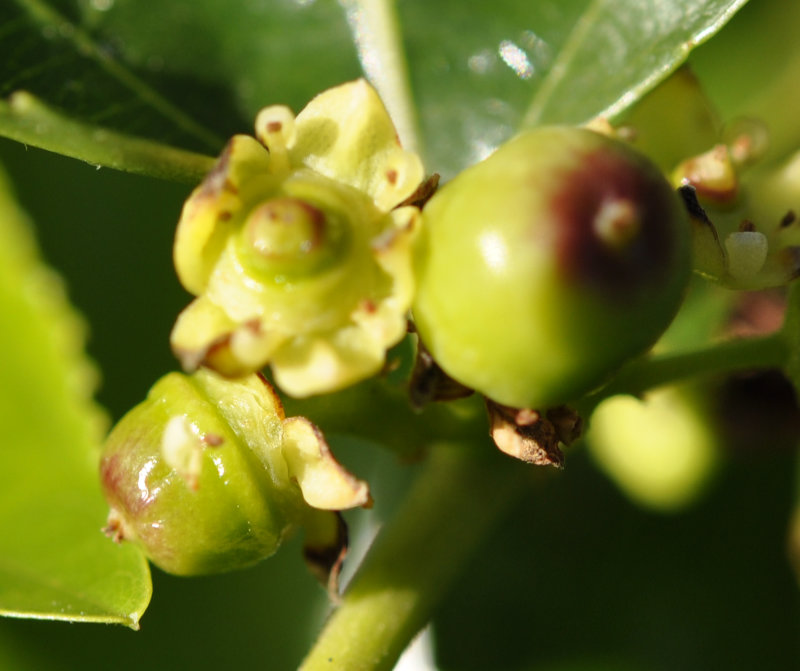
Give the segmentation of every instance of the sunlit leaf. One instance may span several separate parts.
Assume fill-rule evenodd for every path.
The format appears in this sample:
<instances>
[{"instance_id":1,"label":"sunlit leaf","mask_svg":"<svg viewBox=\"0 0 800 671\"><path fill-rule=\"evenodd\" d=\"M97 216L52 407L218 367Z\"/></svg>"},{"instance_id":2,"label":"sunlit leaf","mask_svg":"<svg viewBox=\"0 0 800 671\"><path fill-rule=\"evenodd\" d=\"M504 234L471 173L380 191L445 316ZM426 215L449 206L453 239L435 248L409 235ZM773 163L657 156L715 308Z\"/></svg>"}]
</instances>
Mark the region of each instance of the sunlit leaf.
<instances>
[{"instance_id":1,"label":"sunlit leaf","mask_svg":"<svg viewBox=\"0 0 800 671\"><path fill-rule=\"evenodd\" d=\"M582 123L599 114L612 117L624 109L663 78L685 59L693 48L713 35L747 0L676 0L670 3L659 0L593 0L575 25L525 116L524 125L548 122Z\"/></svg>"},{"instance_id":2,"label":"sunlit leaf","mask_svg":"<svg viewBox=\"0 0 800 671\"><path fill-rule=\"evenodd\" d=\"M574 0L570 2L543 0L534 3L511 0L489 3L433 2L410 0L398 4L408 46L411 77L416 93L430 161L439 171L454 172L484 156L521 126L545 123L582 123L599 114L611 115L623 111L684 61L693 46L713 35L742 4L743 0Z\"/></svg>"},{"instance_id":3,"label":"sunlit leaf","mask_svg":"<svg viewBox=\"0 0 800 671\"><path fill-rule=\"evenodd\" d=\"M14 0L0 11L0 96L24 88L81 121L202 151L218 148L221 137L250 130L254 114L264 105L282 101L298 111L318 91L360 75L359 54L366 73L375 75L375 62L399 69L406 61L411 85L411 100L399 101L394 109L407 110L412 125L415 109L427 165L447 177L484 156L524 123L545 122L579 123L599 113L615 113L633 102L684 60L691 48L717 31L745 0L647 0L499 1L491 3L409 0L397 3L397 21L370 52L365 37L379 22L352 9L391 6L391 2L351 0L341 4L328 1L255 0L245 3L225 3L212 0L150 2L145 12L137 0Z\"/></svg>"},{"instance_id":4,"label":"sunlit leaf","mask_svg":"<svg viewBox=\"0 0 800 671\"><path fill-rule=\"evenodd\" d=\"M0 134L28 145L42 148L85 161L98 167L103 166L178 181L197 183L213 166L215 158L193 152L164 145L154 141L130 136L111 130L103 129L76 121L48 107L35 97L26 92L16 92L6 101L0 100Z\"/></svg>"},{"instance_id":5,"label":"sunlit leaf","mask_svg":"<svg viewBox=\"0 0 800 671\"><path fill-rule=\"evenodd\" d=\"M91 398L96 374L83 354L84 326L68 304L59 277L42 265L27 219L11 198L4 177L0 174L0 305L4 326L0 331L0 424L3 428L0 460L0 615L49 619L116 622L135 627L150 598L149 572L144 560L135 548L114 546L101 532L107 509L100 492L96 470L97 451L105 423L103 415Z\"/></svg>"},{"instance_id":6,"label":"sunlit leaf","mask_svg":"<svg viewBox=\"0 0 800 671\"><path fill-rule=\"evenodd\" d=\"M195 149L217 149L224 139L196 121L196 117L182 110L162 92L117 58L113 41L96 39L89 27L76 20L74 2L61 0L12 0L0 4L0 95L5 96L20 90L27 91L83 121Z\"/></svg>"}]
</instances>

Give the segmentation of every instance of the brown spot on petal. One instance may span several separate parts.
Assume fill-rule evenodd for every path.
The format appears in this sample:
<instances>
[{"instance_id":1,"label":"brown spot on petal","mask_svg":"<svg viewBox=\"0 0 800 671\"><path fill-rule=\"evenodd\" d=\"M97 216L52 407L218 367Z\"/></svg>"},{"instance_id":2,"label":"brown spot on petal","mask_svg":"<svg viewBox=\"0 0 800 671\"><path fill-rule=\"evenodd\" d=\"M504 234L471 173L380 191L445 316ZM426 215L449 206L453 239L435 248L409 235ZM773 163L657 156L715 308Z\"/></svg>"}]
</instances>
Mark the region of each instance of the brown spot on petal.
<instances>
[{"instance_id":1,"label":"brown spot on petal","mask_svg":"<svg viewBox=\"0 0 800 671\"><path fill-rule=\"evenodd\" d=\"M272 121L268 122L266 128L268 133L276 133L281 131L283 127L282 122L278 121Z\"/></svg>"},{"instance_id":2,"label":"brown spot on petal","mask_svg":"<svg viewBox=\"0 0 800 671\"><path fill-rule=\"evenodd\" d=\"M202 366L210 369L226 377L237 377L251 373L253 369L243 365L241 361L232 354L231 347L231 340L235 331L222 335L208 343L206 347L193 350L177 347L173 347L173 351L179 360L185 372L192 373ZM258 319L253 319L239 326L237 330L246 329L256 334L261 333L261 325Z\"/></svg>"},{"instance_id":3,"label":"brown spot on petal","mask_svg":"<svg viewBox=\"0 0 800 671\"><path fill-rule=\"evenodd\" d=\"M211 447L216 447L220 446L224 443L224 439L221 435L211 433L207 433L202 437L202 441L206 446Z\"/></svg>"},{"instance_id":4,"label":"brown spot on petal","mask_svg":"<svg viewBox=\"0 0 800 671\"><path fill-rule=\"evenodd\" d=\"M389 183L394 186L397 182L398 178L398 173L395 169L391 169L386 172L386 177Z\"/></svg>"},{"instance_id":5,"label":"brown spot on petal","mask_svg":"<svg viewBox=\"0 0 800 671\"><path fill-rule=\"evenodd\" d=\"M225 184L228 180L228 174L230 161L233 149L234 140L232 139L227 143L210 172L206 176L201 184L199 196L214 198L224 189Z\"/></svg>"},{"instance_id":6,"label":"brown spot on petal","mask_svg":"<svg viewBox=\"0 0 800 671\"><path fill-rule=\"evenodd\" d=\"M711 222L706 212L699 202L696 190L692 185L682 185L677 190L678 195L680 196L687 211L690 217L696 218L710 225Z\"/></svg>"}]
</instances>

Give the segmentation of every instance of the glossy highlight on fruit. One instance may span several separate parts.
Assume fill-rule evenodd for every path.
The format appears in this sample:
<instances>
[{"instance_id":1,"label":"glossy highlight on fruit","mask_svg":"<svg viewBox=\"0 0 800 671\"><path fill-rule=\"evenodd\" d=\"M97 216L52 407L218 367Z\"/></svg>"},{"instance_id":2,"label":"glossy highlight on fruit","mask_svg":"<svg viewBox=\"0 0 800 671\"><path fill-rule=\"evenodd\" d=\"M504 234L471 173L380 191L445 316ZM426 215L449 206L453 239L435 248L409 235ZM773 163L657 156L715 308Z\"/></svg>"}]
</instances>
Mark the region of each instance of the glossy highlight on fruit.
<instances>
[{"instance_id":1,"label":"glossy highlight on fruit","mask_svg":"<svg viewBox=\"0 0 800 671\"><path fill-rule=\"evenodd\" d=\"M623 143L586 129L544 126L516 136L487 159L471 167L442 188L424 208L422 230L415 248L415 270L418 284L412 312L421 340L447 375L500 403L514 407L548 407L569 402L599 386L626 360L648 349L665 329L679 307L690 272L689 227L685 210L661 170Z\"/></svg>"},{"instance_id":2,"label":"glossy highlight on fruit","mask_svg":"<svg viewBox=\"0 0 800 671\"><path fill-rule=\"evenodd\" d=\"M100 462L101 485L111 508L106 532L116 540L137 542L153 562L167 572L180 575L208 574L244 568L273 554L288 535L303 527L307 556L339 558L347 538L338 511L370 502L367 485L351 475L334 460L319 430L304 417L285 417L281 403L271 386L258 374L230 381L204 369L192 375L169 373L154 385L146 400L127 413L113 429L106 442ZM333 565L311 567L318 572L333 569Z\"/></svg>"}]
</instances>

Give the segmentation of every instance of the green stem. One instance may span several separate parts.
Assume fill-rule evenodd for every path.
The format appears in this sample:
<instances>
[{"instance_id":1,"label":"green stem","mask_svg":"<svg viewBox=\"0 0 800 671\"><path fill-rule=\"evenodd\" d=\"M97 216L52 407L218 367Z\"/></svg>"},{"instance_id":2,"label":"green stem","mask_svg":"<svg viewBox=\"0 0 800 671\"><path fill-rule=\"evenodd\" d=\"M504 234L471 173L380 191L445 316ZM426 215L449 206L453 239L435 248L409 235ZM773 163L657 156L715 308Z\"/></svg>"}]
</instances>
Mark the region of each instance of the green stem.
<instances>
[{"instance_id":1,"label":"green stem","mask_svg":"<svg viewBox=\"0 0 800 671\"><path fill-rule=\"evenodd\" d=\"M579 404L582 414L587 415L602 399L618 394L638 395L650 389L694 377L704 376L754 368L782 367L787 363L790 353L790 348L782 331L768 336L727 341L689 352L657 355L635 361L624 367L608 385Z\"/></svg>"},{"instance_id":2,"label":"green stem","mask_svg":"<svg viewBox=\"0 0 800 671\"><path fill-rule=\"evenodd\" d=\"M315 645L301 666L301 671L344 669L351 671L372 671L392 669L403 650L425 624L483 537L502 513L507 510L529 480L531 469L486 450L474 451L467 445L436 445L421 475L398 517L384 527L337 609L328 620Z\"/></svg>"}]
</instances>

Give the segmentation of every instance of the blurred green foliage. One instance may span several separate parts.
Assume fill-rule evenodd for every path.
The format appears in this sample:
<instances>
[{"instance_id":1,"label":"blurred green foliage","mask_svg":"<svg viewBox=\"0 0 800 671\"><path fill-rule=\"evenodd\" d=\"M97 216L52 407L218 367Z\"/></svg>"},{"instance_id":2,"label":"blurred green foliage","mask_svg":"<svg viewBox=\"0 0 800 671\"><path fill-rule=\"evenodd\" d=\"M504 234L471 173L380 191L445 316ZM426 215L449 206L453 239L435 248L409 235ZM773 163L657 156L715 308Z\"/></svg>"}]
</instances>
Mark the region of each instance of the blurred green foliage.
<instances>
[{"instance_id":1,"label":"blurred green foliage","mask_svg":"<svg viewBox=\"0 0 800 671\"><path fill-rule=\"evenodd\" d=\"M440 669L488 669L689 671L722 668L784 671L800 663L800 599L785 553L786 526L793 506L794 455L764 437L745 452L727 453L712 485L697 505L672 516L639 509L622 496L579 449L568 458L567 468L530 493L486 543L434 621ZM0 139L0 162L8 168L20 201L36 223L44 258L66 277L71 300L92 327L88 348L103 374L98 400L115 419L143 398L153 381L176 366L167 343L175 314L188 302L172 270L171 241L187 187L101 169ZM298 109L321 88L359 75L358 63L340 7L326 0L304 3L282 0L242 3L237 12L222 2L164 2L144 14L133 0L112 3L63 0L52 5L98 37L104 53L113 54L145 83L218 136L249 129L253 114L263 103L288 102ZM325 611L325 596L300 562L297 539L255 570L189 581L154 572L154 598L137 634L121 627L0 620L0 667L10 671L59 669L294 668L313 638ZM481 152L477 140L496 145L518 124L540 79L518 78L497 53L500 40L520 41L524 31L539 26L525 14L527 3L506 0L494 11L462 4L406 1L399 7L430 167L452 173ZM415 470L375 447L344 438L333 441L337 452L356 473L373 481L376 519L389 515ZM88 118L208 151L215 150L187 138L176 119L135 102L103 115L97 106ZM560 45L569 34L558 26L580 14L586 2L538 3L548 43ZM696 52L698 68L711 77L730 71L726 53L712 41ZM13 52L27 58L38 46L15 3L4 0L1 17L28 39ZM753 0L731 26L742 36L765 0ZM93 72L100 87L120 85L95 59ZM37 94L54 90L27 68ZM3 78L18 73L12 61L1 58ZM57 64L62 54L57 45L49 58ZM73 82L56 71L51 81Z\"/></svg>"}]
</instances>

